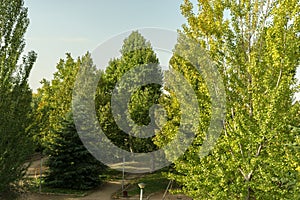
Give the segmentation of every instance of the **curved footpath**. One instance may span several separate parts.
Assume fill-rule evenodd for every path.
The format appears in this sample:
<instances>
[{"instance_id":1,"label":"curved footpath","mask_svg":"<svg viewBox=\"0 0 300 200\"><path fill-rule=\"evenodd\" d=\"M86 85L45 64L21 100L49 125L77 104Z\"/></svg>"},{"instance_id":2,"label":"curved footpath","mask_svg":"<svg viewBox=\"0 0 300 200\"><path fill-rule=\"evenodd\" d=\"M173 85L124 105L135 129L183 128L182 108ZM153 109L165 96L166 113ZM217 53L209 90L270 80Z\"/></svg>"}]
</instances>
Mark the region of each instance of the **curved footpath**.
<instances>
[{"instance_id":1,"label":"curved footpath","mask_svg":"<svg viewBox=\"0 0 300 200\"><path fill-rule=\"evenodd\" d=\"M20 197L19 200L111 200L111 196L117 191L121 188L121 181L112 181L105 183L98 189L90 193L86 196L82 197L77 197L73 195L56 195L33 193L26 194ZM36 178L37 175L39 175L40 160L36 160L34 161L33 161L29 169L33 170L31 171L33 172L28 171L28 176L32 176ZM156 193L152 195L151 196L150 194L148 198L145 198L145 200L161 200L163 197L163 192L159 193ZM175 199L176 200L181 198L183 200L190 200L191 198L182 197L177 195L173 196L174 195L166 195L168 196L164 199L167 200L171 200ZM127 181L131 180L141 176L139 175L134 175L132 174L127 176ZM121 198L119 199L134 200L139 200L138 196L130 198Z\"/></svg>"},{"instance_id":2,"label":"curved footpath","mask_svg":"<svg viewBox=\"0 0 300 200\"><path fill-rule=\"evenodd\" d=\"M32 194L28 194L21 197L20 200L111 200L111 195L115 192L120 189L121 185L121 182L115 181L117 182L112 181L104 184L100 189L95 191L91 193L86 196L82 197L75 197L71 195L56 195L38 194L34 193Z\"/></svg>"},{"instance_id":3,"label":"curved footpath","mask_svg":"<svg viewBox=\"0 0 300 200\"><path fill-rule=\"evenodd\" d=\"M111 195L116 192L116 191L120 189L121 185L121 182L116 181L112 181L103 185L100 190L98 190L84 197L76 198L73 199L76 200L111 200Z\"/></svg>"},{"instance_id":4,"label":"curved footpath","mask_svg":"<svg viewBox=\"0 0 300 200\"><path fill-rule=\"evenodd\" d=\"M57 195L37 194L38 193L29 194L25 195L20 198L20 200L112 200L111 198L112 194L119 190L121 186L121 182L119 181L112 181L104 184L102 187L86 196L82 197L76 197L69 195ZM184 196L178 195L171 196L167 195L166 200L175 200L179 199L184 200L190 200L192 199ZM146 199L144 200L161 200L163 196L163 192L159 193L156 193L152 195L151 195ZM125 198L123 199L132 200L137 200L140 198L137 197L133 198Z\"/></svg>"}]
</instances>

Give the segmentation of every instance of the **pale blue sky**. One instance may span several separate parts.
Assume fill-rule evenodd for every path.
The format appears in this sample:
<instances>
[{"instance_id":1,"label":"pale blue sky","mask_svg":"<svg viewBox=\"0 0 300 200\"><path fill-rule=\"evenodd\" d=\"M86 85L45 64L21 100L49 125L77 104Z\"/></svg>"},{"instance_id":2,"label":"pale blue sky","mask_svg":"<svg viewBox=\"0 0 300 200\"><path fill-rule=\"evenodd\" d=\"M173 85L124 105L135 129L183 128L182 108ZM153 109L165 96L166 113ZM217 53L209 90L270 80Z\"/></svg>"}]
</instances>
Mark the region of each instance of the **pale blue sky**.
<instances>
[{"instance_id":1,"label":"pale blue sky","mask_svg":"<svg viewBox=\"0 0 300 200\"><path fill-rule=\"evenodd\" d=\"M33 50L38 53L38 59L32 71L29 82L31 87L35 89L40 86L39 82L43 78L50 80L56 69L55 67L60 58L65 58L65 53L70 52L75 59L88 51L92 51L100 44L113 36L126 31L138 29L144 27L156 27L166 29L175 30L180 29L185 20L180 11L180 5L182 0L114 0L53 0L49 1L43 0L25 0L25 6L29 9L28 13L30 20L30 24L25 36L26 42L26 47L25 51Z\"/></svg>"}]
</instances>

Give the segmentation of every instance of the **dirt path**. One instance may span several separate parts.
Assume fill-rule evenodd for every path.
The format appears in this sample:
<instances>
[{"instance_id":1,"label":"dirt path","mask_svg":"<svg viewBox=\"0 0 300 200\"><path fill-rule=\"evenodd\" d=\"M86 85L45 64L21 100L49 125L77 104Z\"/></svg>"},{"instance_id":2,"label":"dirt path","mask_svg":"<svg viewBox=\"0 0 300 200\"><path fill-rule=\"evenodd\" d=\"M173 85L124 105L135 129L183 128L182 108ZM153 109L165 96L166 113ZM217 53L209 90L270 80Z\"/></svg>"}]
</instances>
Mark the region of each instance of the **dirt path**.
<instances>
[{"instance_id":1,"label":"dirt path","mask_svg":"<svg viewBox=\"0 0 300 200\"><path fill-rule=\"evenodd\" d=\"M192 198L187 197L183 195L173 195L167 194L165 198L165 200L180 200L178 199L183 200L192 200ZM162 200L162 197L163 199L164 194L165 193L161 192L150 196L149 200Z\"/></svg>"},{"instance_id":2,"label":"dirt path","mask_svg":"<svg viewBox=\"0 0 300 200\"><path fill-rule=\"evenodd\" d=\"M101 189L94 192L85 197L77 198L76 199L76 200L107 200L111 200L111 195L119 189L120 189L121 185L121 182L117 181L113 181L105 184L101 187Z\"/></svg>"},{"instance_id":3,"label":"dirt path","mask_svg":"<svg viewBox=\"0 0 300 200\"><path fill-rule=\"evenodd\" d=\"M121 181L111 181L104 184L98 189L84 197L76 197L73 195L53 195L43 194L33 193L24 195L19 199L22 200L111 200L111 195L121 188ZM36 154L32 159L31 164L27 172L27 176L36 178L39 177L40 173L41 160L41 156L40 154ZM43 163L44 163L46 159L43 159ZM43 171L45 170L44 168Z\"/></svg>"},{"instance_id":4,"label":"dirt path","mask_svg":"<svg viewBox=\"0 0 300 200\"><path fill-rule=\"evenodd\" d=\"M121 185L121 182L117 181L113 181L111 182L105 183L100 189L95 191L84 197L77 197L70 195L56 195L38 194L36 193L32 194L28 194L21 197L20 200L111 200L111 195L119 189L120 189Z\"/></svg>"},{"instance_id":5,"label":"dirt path","mask_svg":"<svg viewBox=\"0 0 300 200\"><path fill-rule=\"evenodd\" d=\"M119 181L111 181L104 184L98 189L90 193L86 196L82 197L77 197L73 195L51 195L34 193L30 194L23 195L20 199L21 200L111 200L111 198L112 194L119 190L121 187L121 180ZM38 177L39 176L40 168L40 160L34 160L31 164L31 165L28 171L27 175L34 177ZM175 200L179 199L186 200L191 200L191 198L189 198L179 195L167 195L165 200ZM131 180L138 178L139 178L144 175L142 174L126 174L126 179L125 183L126 183ZM163 196L163 192L159 193L157 193L153 195L152 194L149 200L161 200Z\"/></svg>"}]
</instances>

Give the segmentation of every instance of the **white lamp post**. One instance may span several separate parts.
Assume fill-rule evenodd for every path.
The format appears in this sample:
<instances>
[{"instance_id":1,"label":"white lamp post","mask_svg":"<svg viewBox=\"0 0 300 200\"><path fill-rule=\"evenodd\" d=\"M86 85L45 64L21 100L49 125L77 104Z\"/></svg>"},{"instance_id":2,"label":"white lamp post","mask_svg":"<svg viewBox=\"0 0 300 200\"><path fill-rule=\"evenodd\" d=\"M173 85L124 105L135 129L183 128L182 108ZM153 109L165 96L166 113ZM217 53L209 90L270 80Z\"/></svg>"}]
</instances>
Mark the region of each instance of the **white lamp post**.
<instances>
[{"instance_id":1,"label":"white lamp post","mask_svg":"<svg viewBox=\"0 0 300 200\"><path fill-rule=\"evenodd\" d=\"M143 189L144 189L146 184L143 183L139 183L138 185L140 189L140 200L144 199L143 198Z\"/></svg>"}]
</instances>

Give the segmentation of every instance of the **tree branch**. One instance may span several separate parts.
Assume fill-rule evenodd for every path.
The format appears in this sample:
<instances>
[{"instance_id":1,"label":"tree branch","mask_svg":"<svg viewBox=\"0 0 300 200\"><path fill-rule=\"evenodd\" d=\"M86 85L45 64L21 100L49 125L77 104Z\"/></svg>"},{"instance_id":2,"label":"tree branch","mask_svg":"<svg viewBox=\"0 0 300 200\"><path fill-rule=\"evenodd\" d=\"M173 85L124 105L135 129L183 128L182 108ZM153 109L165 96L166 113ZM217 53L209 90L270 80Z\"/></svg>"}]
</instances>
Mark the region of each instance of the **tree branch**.
<instances>
[{"instance_id":1,"label":"tree branch","mask_svg":"<svg viewBox=\"0 0 300 200\"><path fill-rule=\"evenodd\" d=\"M253 173L252 169L251 172L247 174L245 174L241 168L238 168L238 169L241 173L246 181L250 181L251 178Z\"/></svg>"},{"instance_id":2,"label":"tree branch","mask_svg":"<svg viewBox=\"0 0 300 200\"><path fill-rule=\"evenodd\" d=\"M280 72L277 80L276 87L277 88L278 87L282 76L282 69L281 67Z\"/></svg>"},{"instance_id":3,"label":"tree branch","mask_svg":"<svg viewBox=\"0 0 300 200\"><path fill-rule=\"evenodd\" d=\"M260 143L259 147L255 156L256 157L258 157L260 154L262 147L262 143Z\"/></svg>"},{"instance_id":4,"label":"tree branch","mask_svg":"<svg viewBox=\"0 0 300 200\"><path fill-rule=\"evenodd\" d=\"M244 158L244 156L241 144L239 142L239 146L242 157Z\"/></svg>"}]
</instances>

